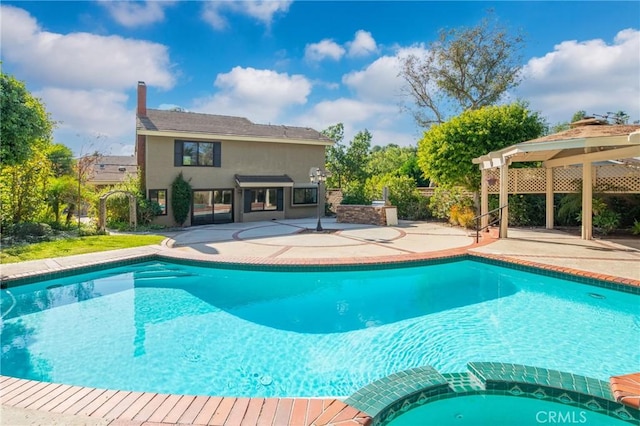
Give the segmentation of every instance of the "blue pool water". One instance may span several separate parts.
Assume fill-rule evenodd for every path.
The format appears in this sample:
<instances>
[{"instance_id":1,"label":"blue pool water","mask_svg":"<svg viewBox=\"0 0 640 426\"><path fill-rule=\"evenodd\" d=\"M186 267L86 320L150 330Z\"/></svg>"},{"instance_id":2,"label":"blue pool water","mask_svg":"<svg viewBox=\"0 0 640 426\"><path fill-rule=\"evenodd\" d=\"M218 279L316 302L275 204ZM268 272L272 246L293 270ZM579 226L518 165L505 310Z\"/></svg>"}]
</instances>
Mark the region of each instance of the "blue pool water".
<instances>
[{"instance_id":1,"label":"blue pool water","mask_svg":"<svg viewBox=\"0 0 640 426\"><path fill-rule=\"evenodd\" d=\"M513 397L497 395L473 395L440 400L417 407L406 412L390 422L385 426L410 426L423 425L456 426L537 426L544 424L582 424L592 426L601 426L630 425L626 421L603 414L555 402L522 397Z\"/></svg>"},{"instance_id":2,"label":"blue pool water","mask_svg":"<svg viewBox=\"0 0 640 426\"><path fill-rule=\"evenodd\" d=\"M398 371L428 364L442 372L466 371L468 361L496 361L532 365L608 380L609 376L637 371L640 361L640 305L638 296L468 260L443 264L367 271L317 272L284 272L219 269L160 262L142 263L2 290L1 374L17 377L95 387L156 392L232 396L348 396L372 381Z\"/></svg>"}]
</instances>

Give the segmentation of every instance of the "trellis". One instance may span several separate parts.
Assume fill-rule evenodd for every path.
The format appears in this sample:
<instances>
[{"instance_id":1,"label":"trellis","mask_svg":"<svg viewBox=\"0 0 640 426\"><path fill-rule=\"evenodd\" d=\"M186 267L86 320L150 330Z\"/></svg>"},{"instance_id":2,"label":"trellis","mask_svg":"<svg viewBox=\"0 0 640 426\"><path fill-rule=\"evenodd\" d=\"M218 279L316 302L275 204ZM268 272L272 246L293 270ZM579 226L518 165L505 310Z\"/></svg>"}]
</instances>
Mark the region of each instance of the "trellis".
<instances>
[{"instance_id":1,"label":"trellis","mask_svg":"<svg viewBox=\"0 0 640 426\"><path fill-rule=\"evenodd\" d=\"M637 165L613 164L593 166L593 185L599 192L612 193L640 193L640 169ZM508 170L509 177L508 188L509 194L546 194L546 168L512 168ZM582 167L570 166L572 167L557 167L553 169L553 193L575 193L580 192L582 177ZM498 194L500 189L500 174L499 169L487 169L488 193L493 194Z\"/></svg>"}]
</instances>

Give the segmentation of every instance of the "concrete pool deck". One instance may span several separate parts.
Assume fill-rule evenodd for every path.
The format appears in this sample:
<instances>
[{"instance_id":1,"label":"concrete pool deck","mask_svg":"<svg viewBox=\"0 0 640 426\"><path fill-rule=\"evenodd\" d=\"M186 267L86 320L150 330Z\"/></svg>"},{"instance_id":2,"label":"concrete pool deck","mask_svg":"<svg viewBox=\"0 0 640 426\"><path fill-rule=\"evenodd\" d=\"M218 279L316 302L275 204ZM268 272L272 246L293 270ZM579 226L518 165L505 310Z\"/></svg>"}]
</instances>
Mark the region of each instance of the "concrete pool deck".
<instances>
[{"instance_id":1,"label":"concrete pool deck","mask_svg":"<svg viewBox=\"0 0 640 426\"><path fill-rule=\"evenodd\" d=\"M632 285L640 287L640 251L638 239L582 241L579 237L558 231L531 229L509 229L509 239L498 240L486 238L477 245L468 231L433 222L401 222L398 226L386 227L340 224L331 219L322 219L326 232L315 233L315 219L202 226L164 234L168 238L160 245L2 265L2 279L25 277L119 260L133 259L156 254L170 258L184 258L222 262L290 265L295 264L316 265L383 263L456 256L467 253ZM236 425L269 424L277 426L285 424L325 424L348 425L366 424L371 418L336 399L281 398L229 398L185 396L105 390L32 381L0 376L0 425L120 425L215 424Z\"/></svg>"}]
</instances>

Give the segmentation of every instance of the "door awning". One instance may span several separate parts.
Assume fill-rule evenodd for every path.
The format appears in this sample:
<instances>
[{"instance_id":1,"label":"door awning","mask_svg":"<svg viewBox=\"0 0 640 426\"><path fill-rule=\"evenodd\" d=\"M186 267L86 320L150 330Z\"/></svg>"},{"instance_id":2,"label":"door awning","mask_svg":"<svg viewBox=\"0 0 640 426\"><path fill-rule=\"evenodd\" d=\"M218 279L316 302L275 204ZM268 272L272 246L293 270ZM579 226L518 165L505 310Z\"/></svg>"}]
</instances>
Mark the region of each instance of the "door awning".
<instances>
[{"instance_id":1,"label":"door awning","mask_svg":"<svg viewBox=\"0 0 640 426\"><path fill-rule=\"evenodd\" d=\"M271 187L293 187L294 181L287 175L240 175L236 174L235 179L237 187L244 188Z\"/></svg>"}]
</instances>

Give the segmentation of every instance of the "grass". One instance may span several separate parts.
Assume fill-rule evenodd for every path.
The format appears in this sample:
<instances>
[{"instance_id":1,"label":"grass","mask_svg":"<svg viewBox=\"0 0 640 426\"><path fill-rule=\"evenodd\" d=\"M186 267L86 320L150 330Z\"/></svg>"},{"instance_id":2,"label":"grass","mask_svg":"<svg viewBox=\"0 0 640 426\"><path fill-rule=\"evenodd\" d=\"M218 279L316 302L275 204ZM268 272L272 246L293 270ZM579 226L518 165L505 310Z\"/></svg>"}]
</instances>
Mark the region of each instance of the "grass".
<instances>
[{"instance_id":1,"label":"grass","mask_svg":"<svg viewBox=\"0 0 640 426\"><path fill-rule=\"evenodd\" d=\"M94 236L71 238L11 247L0 251L0 263L14 263L23 261L90 253L149 245L158 244L166 237L158 235L100 235Z\"/></svg>"}]
</instances>

